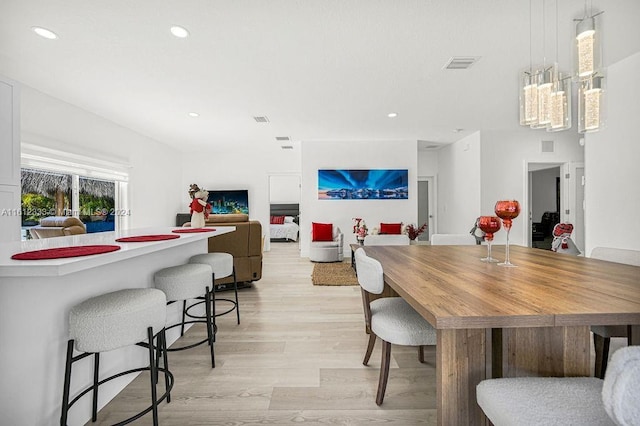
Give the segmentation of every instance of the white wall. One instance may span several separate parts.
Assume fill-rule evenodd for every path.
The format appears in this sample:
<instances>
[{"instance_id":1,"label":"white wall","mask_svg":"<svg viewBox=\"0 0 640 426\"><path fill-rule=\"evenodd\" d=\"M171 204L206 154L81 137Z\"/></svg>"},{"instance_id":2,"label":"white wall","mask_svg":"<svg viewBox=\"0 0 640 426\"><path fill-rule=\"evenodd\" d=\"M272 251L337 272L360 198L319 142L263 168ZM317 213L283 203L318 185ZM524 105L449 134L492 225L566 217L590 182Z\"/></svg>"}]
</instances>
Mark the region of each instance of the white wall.
<instances>
[{"instance_id":1,"label":"white wall","mask_svg":"<svg viewBox=\"0 0 640 426\"><path fill-rule=\"evenodd\" d=\"M494 208L496 201L506 199L514 199L519 201L521 205L521 215L513 221L510 239L511 244L526 245L527 237L525 233L528 207L525 183L525 176L527 176L527 162L543 163L547 162L556 163L583 162L584 158L583 150L578 143L578 135L575 129L556 133L548 133L542 130L534 130L523 127L516 131L504 130L484 130L481 135L482 142L481 161L481 215L494 215ZM541 152L541 140L554 141L554 153ZM496 233L494 243L503 244L506 240L506 233L501 231ZM514 105L514 120L516 120L517 111Z\"/></svg>"},{"instance_id":2,"label":"white wall","mask_svg":"<svg viewBox=\"0 0 640 426\"><path fill-rule=\"evenodd\" d=\"M195 183L205 189L247 189L249 194L249 219L261 221L264 236L267 234L269 221L269 175L274 174L299 174L301 169L301 159L300 144L295 144L293 150L282 150L279 145L265 143L264 148L251 151L235 150L231 147L226 147L193 153L183 154L181 167L182 173L179 195L172 207L173 212L189 212L188 205L190 201L187 192L190 184ZM267 237L264 244L265 250L269 250L270 244Z\"/></svg>"},{"instance_id":3,"label":"white wall","mask_svg":"<svg viewBox=\"0 0 640 426\"><path fill-rule=\"evenodd\" d=\"M355 237L352 233L353 217L363 217L370 229L382 222L392 222L417 223L417 173L418 167L416 142L405 141L401 142L344 142L332 141L330 142L303 142L302 157L302 179L300 231L301 256L308 258L311 222L319 222L332 223L340 227L345 235L345 254L349 255L348 244L355 242ZM318 200L318 184L317 173L319 169L408 169L409 189L409 200Z\"/></svg>"},{"instance_id":4,"label":"white wall","mask_svg":"<svg viewBox=\"0 0 640 426\"><path fill-rule=\"evenodd\" d=\"M22 142L28 142L62 151L131 165L129 187L131 216L128 226L135 228L154 226L173 226L175 222L175 201L181 194L179 185L182 165L179 160L180 156L178 152L168 146L146 137L89 112L26 86L22 86Z\"/></svg>"},{"instance_id":5,"label":"white wall","mask_svg":"<svg viewBox=\"0 0 640 426\"><path fill-rule=\"evenodd\" d=\"M430 150L418 150L418 177L435 177L438 173L438 150L434 149Z\"/></svg>"},{"instance_id":6,"label":"white wall","mask_svg":"<svg viewBox=\"0 0 640 426\"><path fill-rule=\"evenodd\" d=\"M441 148L438 153L438 169L437 192L438 196L437 211L437 233L467 233L471 228L480 214L480 163L481 141L480 133L476 132L455 143Z\"/></svg>"},{"instance_id":7,"label":"white wall","mask_svg":"<svg viewBox=\"0 0 640 426\"><path fill-rule=\"evenodd\" d=\"M535 171L531 173L532 199L532 216L533 222L540 222L543 214L548 211L553 212L557 211L556 190L556 180L560 175L560 167L554 167L549 169Z\"/></svg>"},{"instance_id":8,"label":"white wall","mask_svg":"<svg viewBox=\"0 0 640 426\"><path fill-rule=\"evenodd\" d=\"M585 237L586 251L589 255L594 247L601 246L640 250L640 221L637 216L640 211L640 143L638 139L638 131L635 127L640 116L640 103L637 98L640 93L640 83L638 79L640 72L640 52L608 67L606 86L606 99L605 103L607 110L605 127L599 132L585 135L585 174L586 178L585 195L586 210L585 215L586 232Z\"/></svg>"}]
</instances>

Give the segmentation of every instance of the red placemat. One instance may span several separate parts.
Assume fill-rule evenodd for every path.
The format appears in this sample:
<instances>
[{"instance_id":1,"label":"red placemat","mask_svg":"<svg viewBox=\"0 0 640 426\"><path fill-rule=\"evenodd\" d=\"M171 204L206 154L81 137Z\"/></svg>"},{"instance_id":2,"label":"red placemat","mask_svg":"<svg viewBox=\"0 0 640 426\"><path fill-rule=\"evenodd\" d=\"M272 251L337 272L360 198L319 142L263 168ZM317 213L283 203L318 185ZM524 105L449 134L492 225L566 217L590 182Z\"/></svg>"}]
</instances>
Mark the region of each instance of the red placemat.
<instances>
[{"instance_id":1,"label":"red placemat","mask_svg":"<svg viewBox=\"0 0 640 426\"><path fill-rule=\"evenodd\" d=\"M183 228L174 230L171 232L176 233L192 233L211 232L216 231L216 229L214 228L190 228L186 227L188 228Z\"/></svg>"},{"instance_id":2,"label":"red placemat","mask_svg":"<svg viewBox=\"0 0 640 426\"><path fill-rule=\"evenodd\" d=\"M78 257L111 252L119 250L121 246L113 245L87 245L85 246L76 246L56 248L46 249L26 252L14 254L10 259L21 260L36 260Z\"/></svg>"},{"instance_id":3,"label":"red placemat","mask_svg":"<svg viewBox=\"0 0 640 426\"><path fill-rule=\"evenodd\" d=\"M145 235L125 237L119 238L114 241L118 242L147 242L167 240L176 239L181 237L179 235L163 234L156 235Z\"/></svg>"}]
</instances>

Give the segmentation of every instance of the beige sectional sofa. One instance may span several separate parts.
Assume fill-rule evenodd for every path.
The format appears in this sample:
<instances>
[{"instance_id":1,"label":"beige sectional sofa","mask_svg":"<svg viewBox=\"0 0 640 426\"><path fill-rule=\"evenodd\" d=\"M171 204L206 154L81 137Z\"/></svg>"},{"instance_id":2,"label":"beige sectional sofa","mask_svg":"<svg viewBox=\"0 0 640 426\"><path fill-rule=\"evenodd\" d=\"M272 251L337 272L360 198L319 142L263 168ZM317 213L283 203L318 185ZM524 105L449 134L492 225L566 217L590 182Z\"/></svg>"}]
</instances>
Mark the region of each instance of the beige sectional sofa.
<instances>
[{"instance_id":1,"label":"beige sectional sofa","mask_svg":"<svg viewBox=\"0 0 640 426\"><path fill-rule=\"evenodd\" d=\"M225 252L233 255L237 282L249 282L261 279L262 271L262 258L263 242L262 227L259 221L252 220L245 214L225 214L215 215L211 214L206 221L206 226L235 226L237 231L208 239L208 252ZM179 214L177 220L177 226L188 226L189 215ZM234 282L232 277L215 281L221 284Z\"/></svg>"}]
</instances>

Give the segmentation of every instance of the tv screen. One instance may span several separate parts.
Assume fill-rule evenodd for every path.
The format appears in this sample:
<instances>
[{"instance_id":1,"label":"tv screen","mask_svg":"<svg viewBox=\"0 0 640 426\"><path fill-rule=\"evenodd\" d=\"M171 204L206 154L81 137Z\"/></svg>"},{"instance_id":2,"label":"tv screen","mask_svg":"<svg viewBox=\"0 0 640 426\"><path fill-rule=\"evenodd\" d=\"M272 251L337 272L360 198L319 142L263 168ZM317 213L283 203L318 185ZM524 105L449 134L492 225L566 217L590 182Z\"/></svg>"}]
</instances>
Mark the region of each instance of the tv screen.
<instances>
[{"instance_id":1,"label":"tv screen","mask_svg":"<svg viewBox=\"0 0 640 426\"><path fill-rule=\"evenodd\" d=\"M248 203L248 190L208 190L209 194L207 202L211 205L212 209L211 214L223 214L238 213L249 214Z\"/></svg>"}]
</instances>

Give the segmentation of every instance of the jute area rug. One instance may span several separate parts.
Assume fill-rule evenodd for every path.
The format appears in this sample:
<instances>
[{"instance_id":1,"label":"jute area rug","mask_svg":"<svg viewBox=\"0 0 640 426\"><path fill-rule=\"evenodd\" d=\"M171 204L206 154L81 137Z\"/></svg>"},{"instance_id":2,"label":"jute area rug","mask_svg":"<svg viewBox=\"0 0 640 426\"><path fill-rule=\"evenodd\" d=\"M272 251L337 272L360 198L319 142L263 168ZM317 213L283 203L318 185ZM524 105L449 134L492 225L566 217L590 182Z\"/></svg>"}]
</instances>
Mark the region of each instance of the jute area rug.
<instances>
[{"instance_id":1,"label":"jute area rug","mask_svg":"<svg viewBox=\"0 0 640 426\"><path fill-rule=\"evenodd\" d=\"M337 262L335 263L315 263L312 275L312 281L313 285L334 286L351 286L358 285L357 277L350 263L344 262Z\"/></svg>"}]
</instances>

